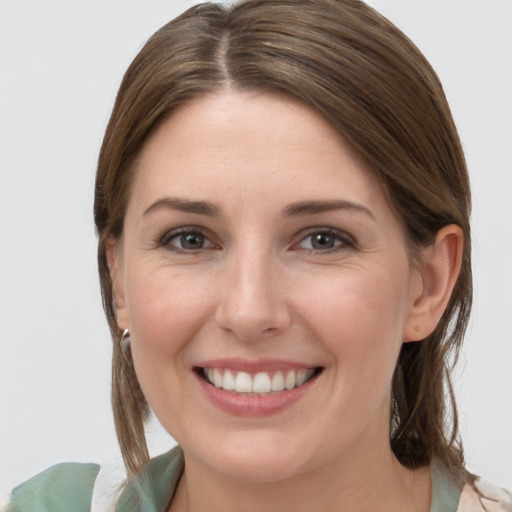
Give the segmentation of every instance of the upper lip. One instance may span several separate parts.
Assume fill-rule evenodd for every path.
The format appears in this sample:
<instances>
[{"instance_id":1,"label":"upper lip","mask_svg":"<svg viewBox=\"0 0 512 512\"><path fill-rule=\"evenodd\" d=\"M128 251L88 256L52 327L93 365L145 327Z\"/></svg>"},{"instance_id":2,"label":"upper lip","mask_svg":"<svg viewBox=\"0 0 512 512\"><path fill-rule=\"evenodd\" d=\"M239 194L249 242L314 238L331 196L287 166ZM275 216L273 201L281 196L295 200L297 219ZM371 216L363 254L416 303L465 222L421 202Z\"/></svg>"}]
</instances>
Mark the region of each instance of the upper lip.
<instances>
[{"instance_id":1,"label":"upper lip","mask_svg":"<svg viewBox=\"0 0 512 512\"><path fill-rule=\"evenodd\" d=\"M198 368L212 368L227 369L237 371L243 371L249 373L253 373L284 370L296 370L317 368L319 365L284 360L272 359L260 359L254 360L238 358L221 358L217 359L204 361L195 366Z\"/></svg>"}]
</instances>

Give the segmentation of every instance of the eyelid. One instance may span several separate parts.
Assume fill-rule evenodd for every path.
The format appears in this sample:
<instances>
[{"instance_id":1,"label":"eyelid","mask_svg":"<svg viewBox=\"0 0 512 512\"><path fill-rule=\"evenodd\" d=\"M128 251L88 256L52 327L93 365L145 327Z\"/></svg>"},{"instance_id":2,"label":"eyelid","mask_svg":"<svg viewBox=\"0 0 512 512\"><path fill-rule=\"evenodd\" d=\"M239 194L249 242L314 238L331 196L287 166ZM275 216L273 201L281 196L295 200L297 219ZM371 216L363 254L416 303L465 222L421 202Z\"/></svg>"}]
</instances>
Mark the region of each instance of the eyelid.
<instances>
[{"instance_id":1,"label":"eyelid","mask_svg":"<svg viewBox=\"0 0 512 512\"><path fill-rule=\"evenodd\" d=\"M326 253L348 248L353 248L357 247L357 243L353 236L342 230L325 226L317 226L302 231L298 236L298 242L294 243L292 249L300 250L299 249L298 245L309 237L315 234L325 234L334 237L341 243L329 249L324 250L318 249L305 249L310 251L322 253L322 252Z\"/></svg>"},{"instance_id":2,"label":"eyelid","mask_svg":"<svg viewBox=\"0 0 512 512\"><path fill-rule=\"evenodd\" d=\"M206 249L219 248L219 244L214 241L214 235L207 229L203 227L195 225L186 225L166 230L164 233L156 238L155 243L157 247L163 247L176 252L192 253ZM333 247L324 250L311 248L302 248L302 249L320 253L326 253L338 250L357 247L357 242L354 237L345 231L340 229L327 226L314 226L300 231L295 237L296 241L292 245L291 250L300 250L299 245L308 238L316 234L323 234L334 237L339 243ZM197 249L181 249L170 244L170 240L185 234L198 234L205 238L209 245L205 247Z\"/></svg>"},{"instance_id":3,"label":"eyelid","mask_svg":"<svg viewBox=\"0 0 512 512\"><path fill-rule=\"evenodd\" d=\"M156 243L157 247L163 247L178 253L193 253L205 249L210 249L217 246L212 240L212 235L209 234L209 230L202 227L191 225L183 226L165 231L162 235L157 238ZM195 250L191 249L181 249L170 244L171 240L184 234L197 234L202 236L210 245L207 247L200 248Z\"/></svg>"}]
</instances>

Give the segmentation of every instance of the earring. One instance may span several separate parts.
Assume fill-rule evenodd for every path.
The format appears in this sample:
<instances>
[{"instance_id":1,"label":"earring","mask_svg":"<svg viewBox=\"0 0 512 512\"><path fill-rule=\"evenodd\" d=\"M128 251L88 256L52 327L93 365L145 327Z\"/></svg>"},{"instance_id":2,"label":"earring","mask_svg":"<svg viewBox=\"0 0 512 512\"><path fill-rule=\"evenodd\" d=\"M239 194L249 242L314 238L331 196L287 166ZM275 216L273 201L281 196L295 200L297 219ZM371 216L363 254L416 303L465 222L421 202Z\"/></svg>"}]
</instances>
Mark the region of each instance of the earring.
<instances>
[{"instance_id":1,"label":"earring","mask_svg":"<svg viewBox=\"0 0 512 512\"><path fill-rule=\"evenodd\" d=\"M125 329L123 332L120 342L120 345L124 347L124 346L129 345L130 341L130 336L129 329Z\"/></svg>"}]
</instances>

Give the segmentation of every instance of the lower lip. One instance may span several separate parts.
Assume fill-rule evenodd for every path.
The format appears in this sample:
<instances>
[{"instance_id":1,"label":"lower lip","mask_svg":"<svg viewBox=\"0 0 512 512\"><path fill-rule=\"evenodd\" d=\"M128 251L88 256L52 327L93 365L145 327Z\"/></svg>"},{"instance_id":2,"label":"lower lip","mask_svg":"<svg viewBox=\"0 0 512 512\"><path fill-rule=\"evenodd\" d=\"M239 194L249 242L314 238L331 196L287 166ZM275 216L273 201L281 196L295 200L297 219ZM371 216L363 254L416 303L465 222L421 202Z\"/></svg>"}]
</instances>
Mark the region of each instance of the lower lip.
<instances>
[{"instance_id":1,"label":"lower lip","mask_svg":"<svg viewBox=\"0 0 512 512\"><path fill-rule=\"evenodd\" d=\"M261 417L273 415L283 411L298 402L311 388L317 380L318 376L317 374L304 384L291 390L286 390L269 395L264 396L236 394L217 387L204 381L198 374L194 372L200 386L207 397L214 405L223 411L234 416Z\"/></svg>"}]
</instances>

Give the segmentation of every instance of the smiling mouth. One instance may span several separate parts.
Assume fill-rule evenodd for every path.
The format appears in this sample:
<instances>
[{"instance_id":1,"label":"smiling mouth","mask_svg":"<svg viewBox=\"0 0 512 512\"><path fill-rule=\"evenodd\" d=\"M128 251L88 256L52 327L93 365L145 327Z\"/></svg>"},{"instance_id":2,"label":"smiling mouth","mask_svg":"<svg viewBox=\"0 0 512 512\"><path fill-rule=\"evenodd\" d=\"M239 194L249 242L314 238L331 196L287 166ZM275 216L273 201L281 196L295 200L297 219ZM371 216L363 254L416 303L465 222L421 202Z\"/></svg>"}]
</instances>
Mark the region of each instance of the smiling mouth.
<instances>
[{"instance_id":1,"label":"smiling mouth","mask_svg":"<svg viewBox=\"0 0 512 512\"><path fill-rule=\"evenodd\" d=\"M309 381L322 372L323 367L283 370L285 371L260 372L253 374L247 372L232 370L221 368L205 368L199 367L194 370L204 381L211 385L229 392L251 396L265 396L292 390L302 386Z\"/></svg>"}]
</instances>

